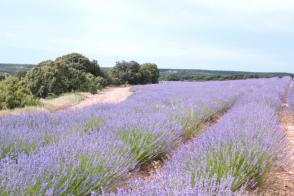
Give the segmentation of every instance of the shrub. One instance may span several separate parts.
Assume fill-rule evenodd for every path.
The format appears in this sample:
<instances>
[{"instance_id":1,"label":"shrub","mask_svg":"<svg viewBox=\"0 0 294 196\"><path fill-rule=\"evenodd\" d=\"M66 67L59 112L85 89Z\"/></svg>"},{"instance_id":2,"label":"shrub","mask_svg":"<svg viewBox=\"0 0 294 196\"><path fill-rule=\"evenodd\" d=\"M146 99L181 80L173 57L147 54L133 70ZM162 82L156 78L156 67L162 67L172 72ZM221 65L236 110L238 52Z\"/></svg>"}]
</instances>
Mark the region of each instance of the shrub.
<instances>
[{"instance_id":1,"label":"shrub","mask_svg":"<svg viewBox=\"0 0 294 196\"><path fill-rule=\"evenodd\" d=\"M130 62L124 61L120 61L122 62L117 62L115 66L109 71L109 75L110 81L111 83L116 85L121 84L141 84L154 83L158 83L159 75L159 71L156 64L147 63L140 65L137 62L133 61L128 61Z\"/></svg>"},{"instance_id":2,"label":"shrub","mask_svg":"<svg viewBox=\"0 0 294 196\"><path fill-rule=\"evenodd\" d=\"M97 90L99 90L106 86L107 82L106 81L103 77L98 76L96 77L91 74L87 74L85 75L86 79L85 85L84 89L82 89L80 90L88 91L93 94L97 93Z\"/></svg>"},{"instance_id":3,"label":"shrub","mask_svg":"<svg viewBox=\"0 0 294 196\"><path fill-rule=\"evenodd\" d=\"M179 74L170 74L168 75L166 80L169 81L179 81L182 79L177 75Z\"/></svg>"},{"instance_id":4,"label":"shrub","mask_svg":"<svg viewBox=\"0 0 294 196\"><path fill-rule=\"evenodd\" d=\"M3 109L10 109L18 107L23 107L27 105L36 105L39 101L35 98L34 98L32 94L20 84L20 81L16 78L14 77L10 77L0 82L0 93L1 91L0 98L0 110Z\"/></svg>"},{"instance_id":5,"label":"shrub","mask_svg":"<svg viewBox=\"0 0 294 196\"><path fill-rule=\"evenodd\" d=\"M81 55L75 54L70 54L58 58L54 61L46 61L42 62L34 68L34 69L27 73L23 81L26 86L31 90L32 94L38 97L43 97L59 95L63 93L74 91L87 91L92 93L96 93L98 89L102 88L106 85L106 81L100 76L100 68L96 62L91 62L86 58Z\"/></svg>"},{"instance_id":6,"label":"shrub","mask_svg":"<svg viewBox=\"0 0 294 196\"><path fill-rule=\"evenodd\" d=\"M89 59L82 55L77 53L71 53L57 58L55 61L62 64L66 64L69 65L74 68L83 72L85 72L93 74L95 76L101 76L102 74L99 65L96 60L90 61Z\"/></svg>"},{"instance_id":7,"label":"shrub","mask_svg":"<svg viewBox=\"0 0 294 196\"><path fill-rule=\"evenodd\" d=\"M112 69L110 73L111 76L113 81L117 84L138 84L141 78L141 76L139 72L140 66L138 62L132 61L126 62L128 61L122 61L120 62L116 62L116 64Z\"/></svg>"},{"instance_id":8,"label":"shrub","mask_svg":"<svg viewBox=\"0 0 294 196\"><path fill-rule=\"evenodd\" d=\"M3 80L4 80L11 75L9 74L4 72L0 72L0 81Z\"/></svg>"},{"instance_id":9,"label":"shrub","mask_svg":"<svg viewBox=\"0 0 294 196\"><path fill-rule=\"evenodd\" d=\"M19 79L21 79L25 77L27 72L28 71L19 71L18 73L17 71L16 77Z\"/></svg>"},{"instance_id":10,"label":"shrub","mask_svg":"<svg viewBox=\"0 0 294 196\"><path fill-rule=\"evenodd\" d=\"M152 83L158 83L159 77L159 71L156 64L147 63L140 65L140 70L139 70L141 74L141 82L139 82L143 84Z\"/></svg>"}]
</instances>

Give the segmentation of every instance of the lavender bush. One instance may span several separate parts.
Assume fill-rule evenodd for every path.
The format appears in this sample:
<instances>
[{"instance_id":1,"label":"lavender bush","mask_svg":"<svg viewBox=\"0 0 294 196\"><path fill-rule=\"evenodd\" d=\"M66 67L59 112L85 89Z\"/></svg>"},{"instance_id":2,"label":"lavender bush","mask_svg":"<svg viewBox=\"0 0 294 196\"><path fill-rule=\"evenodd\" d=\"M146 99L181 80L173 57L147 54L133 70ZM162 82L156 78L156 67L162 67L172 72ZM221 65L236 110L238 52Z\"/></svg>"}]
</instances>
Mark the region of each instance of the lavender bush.
<instances>
[{"instance_id":1,"label":"lavender bush","mask_svg":"<svg viewBox=\"0 0 294 196\"><path fill-rule=\"evenodd\" d=\"M94 190L99 192L102 187L106 187L115 181L116 178L125 173L136 165L136 161L125 145L118 141L110 135L105 139L105 135L95 134L96 135L86 136L81 138L78 136L68 138L55 145L48 145L40 151L29 156L25 155L20 156L17 163L9 160L3 160L0 166L2 168L1 173L1 193L8 195L12 193L28 195L85 195Z\"/></svg>"},{"instance_id":2,"label":"lavender bush","mask_svg":"<svg viewBox=\"0 0 294 196\"><path fill-rule=\"evenodd\" d=\"M289 81L289 77L282 80L268 80L267 83L241 96L232 109L217 123L187 145L183 145L166 164L162 171L156 174L152 180L146 182L140 179L135 179L130 183L132 188L128 190L120 190L109 195L236 195L244 193L247 187L253 187L262 181L263 177L270 168L278 164L275 158L284 154L283 150L286 144L284 132L280 129L277 113L281 105L281 100Z\"/></svg>"},{"instance_id":3,"label":"lavender bush","mask_svg":"<svg viewBox=\"0 0 294 196\"><path fill-rule=\"evenodd\" d=\"M292 89L289 90L291 90L289 96L289 101L288 99L289 103L289 107L293 113L294 111L294 83L292 79L293 84Z\"/></svg>"},{"instance_id":4,"label":"lavender bush","mask_svg":"<svg viewBox=\"0 0 294 196\"><path fill-rule=\"evenodd\" d=\"M0 194L7 195L81 195L111 191L120 177L144 163L161 157L171 150L176 143L180 142L182 138L188 138L199 133L199 126L235 105L226 116L222 127L211 129L194 140L190 147L182 147L167 166L162 177L158 177L149 187L138 181L136 187L142 194L165 193L195 193L225 191L230 193L250 182L258 179L257 175L263 172L280 148L278 140L281 136L280 131L276 128L275 113L279 106L281 97L289 79L259 79L252 80L213 82L169 82L156 85L134 86L135 94L121 104L100 104L77 110L68 110L52 114L46 113L30 113L0 118ZM234 166L220 167L230 160ZM255 162L262 162L261 167L252 168ZM269 135L273 132L277 134L274 141ZM235 173L245 178L235 179ZM251 144L253 151L247 148L247 144ZM245 160L252 160L243 164L243 155ZM137 194L137 192L126 191L130 194ZM253 159L261 154L263 158ZM246 157L250 151L252 157ZM247 174L253 176L248 179ZM232 167L237 168L235 172ZM253 118L255 123L251 123ZM239 164L235 163L239 159Z\"/></svg>"}]
</instances>

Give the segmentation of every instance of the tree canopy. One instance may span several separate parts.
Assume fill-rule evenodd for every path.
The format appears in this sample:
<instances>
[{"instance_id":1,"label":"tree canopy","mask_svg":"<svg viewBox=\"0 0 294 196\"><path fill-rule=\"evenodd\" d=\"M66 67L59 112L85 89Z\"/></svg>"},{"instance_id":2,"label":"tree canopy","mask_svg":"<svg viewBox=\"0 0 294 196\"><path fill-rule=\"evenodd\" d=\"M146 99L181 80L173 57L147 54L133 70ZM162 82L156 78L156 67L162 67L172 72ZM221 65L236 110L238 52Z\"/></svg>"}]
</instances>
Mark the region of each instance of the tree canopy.
<instances>
[{"instance_id":1,"label":"tree canopy","mask_svg":"<svg viewBox=\"0 0 294 196\"><path fill-rule=\"evenodd\" d=\"M43 97L59 95L66 92L77 91L88 91L92 93L96 93L98 89L100 89L106 84L104 79L100 76L101 72L99 66L96 61L91 61L85 57L79 54L73 53L58 58L54 61L45 61L38 64L35 68L28 72L24 78L24 83L27 87L35 96L39 97Z\"/></svg>"},{"instance_id":2,"label":"tree canopy","mask_svg":"<svg viewBox=\"0 0 294 196\"><path fill-rule=\"evenodd\" d=\"M102 74L98 62L95 60L91 61L86 57L80 54L76 53L72 53L70 54L69 54L56 58L55 62L57 63L69 65L71 67L81 71L84 72L93 74L95 76L101 76Z\"/></svg>"},{"instance_id":3,"label":"tree canopy","mask_svg":"<svg viewBox=\"0 0 294 196\"><path fill-rule=\"evenodd\" d=\"M28 71L18 71L15 78L6 73L0 73L0 109L8 109L18 107L23 107L26 105L34 105L38 103L38 98L45 98L49 96L57 96L64 93L75 91L90 92L94 94L100 89L104 87L108 84L118 85L123 84L139 84L158 83L159 75L159 71L156 64L148 63L140 64L135 61L124 61L116 62L115 66L106 74L101 70L99 65L96 60L91 60L80 54L76 53L72 53L57 58L54 60L49 60L41 62Z\"/></svg>"},{"instance_id":4,"label":"tree canopy","mask_svg":"<svg viewBox=\"0 0 294 196\"><path fill-rule=\"evenodd\" d=\"M140 66L141 79L141 83L143 84L152 83L158 83L159 77L159 71L156 64L149 63L145 63Z\"/></svg>"},{"instance_id":5,"label":"tree canopy","mask_svg":"<svg viewBox=\"0 0 294 196\"><path fill-rule=\"evenodd\" d=\"M130 62L124 61L120 61L122 62L116 62L116 65L110 70L110 74L111 83L116 84L141 84L154 83L158 83L159 74L159 70L155 64L147 63L141 65L135 61L128 61Z\"/></svg>"},{"instance_id":6,"label":"tree canopy","mask_svg":"<svg viewBox=\"0 0 294 196\"><path fill-rule=\"evenodd\" d=\"M0 81L3 80L4 80L10 76L10 74L4 72L0 72Z\"/></svg>"},{"instance_id":7,"label":"tree canopy","mask_svg":"<svg viewBox=\"0 0 294 196\"><path fill-rule=\"evenodd\" d=\"M15 77L8 77L8 78L2 81L0 81L0 110L3 109L11 109L17 107L23 107L27 105L36 105L39 101L35 98L34 98L30 91L25 88L25 87L21 85L20 81Z\"/></svg>"}]
</instances>

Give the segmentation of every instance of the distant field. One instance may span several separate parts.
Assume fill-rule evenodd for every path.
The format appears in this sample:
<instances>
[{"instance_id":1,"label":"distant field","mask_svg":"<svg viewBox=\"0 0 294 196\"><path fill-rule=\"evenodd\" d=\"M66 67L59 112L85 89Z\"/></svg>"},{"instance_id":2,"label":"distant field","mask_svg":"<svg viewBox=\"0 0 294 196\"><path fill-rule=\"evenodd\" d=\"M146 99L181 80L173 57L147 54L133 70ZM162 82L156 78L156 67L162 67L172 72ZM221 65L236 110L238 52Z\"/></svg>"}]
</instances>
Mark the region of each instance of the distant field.
<instances>
[{"instance_id":1,"label":"distant field","mask_svg":"<svg viewBox=\"0 0 294 196\"><path fill-rule=\"evenodd\" d=\"M196 81L219 80L233 80L237 79L258 78L266 78L286 76L293 75L293 73L277 72L253 72L231 71L223 71L211 70L191 69L159 69L160 73L160 80L167 81ZM0 72L6 72L14 75L18 72L31 70L35 65L29 64L0 64ZM111 68L102 67L102 70L106 71Z\"/></svg>"}]
</instances>

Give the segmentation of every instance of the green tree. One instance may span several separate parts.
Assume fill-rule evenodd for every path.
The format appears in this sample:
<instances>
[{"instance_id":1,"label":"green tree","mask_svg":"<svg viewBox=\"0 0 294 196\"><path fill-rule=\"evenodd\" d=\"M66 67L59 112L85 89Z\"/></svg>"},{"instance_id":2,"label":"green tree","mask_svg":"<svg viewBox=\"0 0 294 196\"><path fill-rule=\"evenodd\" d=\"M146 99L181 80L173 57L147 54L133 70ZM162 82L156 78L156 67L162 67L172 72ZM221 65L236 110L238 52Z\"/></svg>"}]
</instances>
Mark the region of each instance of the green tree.
<instances>
[{"instance_id":1,"label":"green tree","mask_svg":"<svg viewBox=\"0 0 294 196\"><path fill-rule=\"evenodd\" d=\"M148 63L143 63L145 64L141 64L140 68L141 78L141 82L139 82L143 84L152 83L158 83L159 77L159 71L156 64Z\"/></svg>"},{"instance_id":2,"label":"green tree","mask_svg":"<svg viewBox=\"0 0 294 196\"><path fill-rule=\"evenodd\" d=\"M0 72L0 81L3 80L4 80L10 76L11 75L5 72Z\"/></svg>"},{"instance_id":3,"label":"green tree","mask_svg":"<svg viewBox=\"0 0 294 196\"><path fill-rule=\"evenodd\" d=\"M89 59L82 55L77 53L71 53L57 58L57 59L54 61L58 63L70 65L72 67L83 72L87 72L92 74L95 76L101 76L102 74L99 65L96 60L90 61Z\"/></svg>"},{"instance_id":4,"label":"green tree","mask_svg":"<svg viewBox=\"0 0 294 196\"><path fill-rule=\"evenodd\" d=\"M122 62L116 62L116 64L112 69L110 72L111 80L112 78L113 83L118 84L139 84L141 79L141 75L139 71L140 69L140 64L135 61L128 61L130 62L124 61L120 61Z\"/></svg>"},{"instance_id":5,"label":"green tree","mask_svg":"<svg viewBox=\"0 0 294 196\"><path fill-rule=\"evenodd\" d=\"M17 71L16 77L19 79L21 79L25 77L27 72L28 71L19 71L18 73Z\"/></svg>"},{"instance_id":6,"label":"green tree","mask_svg":"<svg viewBox=\"0 0 294 196\"><path fill-rule=\"evenodd\" d=\"M182 80L179 75L175 73L170 73L172 74L168 74L166 78L167 81L178 81Z\"/></svg>"},{"instance_id":7,"label":"green tree","mask_svg":"<svg viewBox=\"0 0 294 196\"><path fill-rule=\"evenodd\" d=\"M10 109L18 107L23 107L27 105L35 105L39 103L37 99L32 95L30 91L25 88L16 77L10 77L5 80L1 81L0 82L0 110L3 109Z\"/></svg>"},{"instance_id":8,"label":"green tree","mask_svg":"<svg viewBox=\"0 0 294 196\"><path fill-rule=\"evenodd\" d=\"M43 97L59 95L66 92L77 91L89 91L95 94L99 88L100 89L106 85L105 80L100 76L96 76L99 75L97 69L93 69L85 62L89 62L87 59L80 55L73 53L75 54L66 55L62 57L58 58L54 61L44 61L39 64L32 70L28 72L23 80L24 85L26 85L28 89L30 89L33 94L38 97ZM97 63L94 63L96 67L100 70ZM91 73L93 72L97 73L95 75Z\"/></svg>"}]
</instances>

